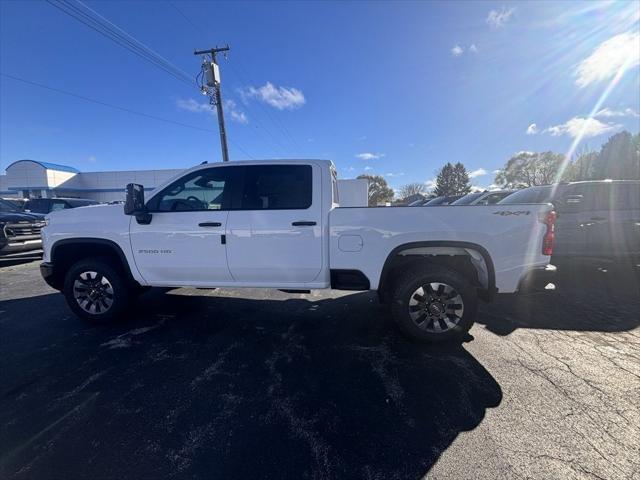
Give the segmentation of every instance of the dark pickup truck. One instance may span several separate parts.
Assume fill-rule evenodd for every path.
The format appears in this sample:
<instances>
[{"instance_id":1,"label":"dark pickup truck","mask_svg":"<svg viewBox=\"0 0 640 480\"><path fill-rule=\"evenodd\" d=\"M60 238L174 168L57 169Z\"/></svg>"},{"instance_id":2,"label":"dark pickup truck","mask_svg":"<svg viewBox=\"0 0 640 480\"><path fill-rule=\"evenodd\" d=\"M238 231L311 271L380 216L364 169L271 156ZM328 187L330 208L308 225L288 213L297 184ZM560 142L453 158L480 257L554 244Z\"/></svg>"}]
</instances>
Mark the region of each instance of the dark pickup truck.
<instances>
[{"instance_id":1,"label":"dark pickup truck","mask_svg":"<svg viewBox=\"0 0 640 480\"><path fill-rule=\"evenodd\" d=\"M41 235L40 232L45 223L43 215L22 212L13 204L5 200L0 199L0 255L38 249L42 247Z\"/></svg>"},{"instance_id":2,"label":"dark pickup truck","mask_svg":"<svg viewBox=\"0 0 640 480\"><path fill-rule=\"evenodd\" d=\"M554 257L585 257L627 260L637 261L640 257L640 180L599 180L556 184L526 188L510 195L497 204L506 205L533 203L552 203L557 213L557 220L555 226L556 242L554 250Z\"/></svg>"}]
</instances>

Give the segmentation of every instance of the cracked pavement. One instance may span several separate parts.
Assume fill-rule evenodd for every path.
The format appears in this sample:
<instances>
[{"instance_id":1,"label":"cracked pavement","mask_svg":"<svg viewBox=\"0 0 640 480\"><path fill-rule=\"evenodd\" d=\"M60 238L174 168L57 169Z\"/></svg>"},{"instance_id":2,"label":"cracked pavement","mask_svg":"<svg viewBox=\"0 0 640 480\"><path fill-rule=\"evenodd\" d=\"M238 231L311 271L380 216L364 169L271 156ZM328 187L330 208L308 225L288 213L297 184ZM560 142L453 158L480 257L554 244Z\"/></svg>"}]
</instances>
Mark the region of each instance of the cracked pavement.
<instances>
[{"instance_id":1,"label":"cracked pavement","mask_svg":"<svg viewBox=\"0 0 640 480\"><path fill-rule=\"evenodd\" d=\"M323 292L295 296L267 290L153 290L142 297L124 321L106 327L89 327L67 311L63 298L40 279L36 261L0 262L0 477L9 479L98 478L225 478L510 479L639 479L640 473L640 293L637 270L571 266L561 271L557 292L526 297L500 296L494 304L482 305L477 323L462 346L426 346L409 342L400 335L373 293Z\"/></svg>"}]
</instances>

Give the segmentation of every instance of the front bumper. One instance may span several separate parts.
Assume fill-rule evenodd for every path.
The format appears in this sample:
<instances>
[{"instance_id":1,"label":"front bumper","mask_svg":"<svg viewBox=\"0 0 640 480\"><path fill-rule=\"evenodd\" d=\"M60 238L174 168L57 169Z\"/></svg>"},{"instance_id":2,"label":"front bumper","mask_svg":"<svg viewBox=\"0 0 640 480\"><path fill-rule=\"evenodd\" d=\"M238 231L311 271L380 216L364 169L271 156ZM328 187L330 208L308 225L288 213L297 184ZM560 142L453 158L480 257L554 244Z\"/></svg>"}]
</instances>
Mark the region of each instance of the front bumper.
<instances>
[{"instance_id":1,"label":"front bumper","mask_svg":"<svg viewBox=\"0 0 640 480\"><path fill-rule=\"evenodd\" d=\"M44 262L40 264L40 269L41 275L47 284L54 289L61 290L61 284L60 286L57 278L54 273L54 268L52 263L48 262Z\"/></svg>"},{"instance_id":2,"label":"front bumper","mask_svg":"<svg viewBox=\"0 0 640 480\"><path fill-rule=\"evenodd\" d=\"M0 248L0 254L7 254L27 251L41 249L42 247L42 243L41 238L37 237L38 238L25 240L17 241L10 239Z\"/></svg>"},{"instance_id":3,"label":"front bumper","mask_svg":"<svg viewBox=\"0 0 640 480\"><path fill-rule=\"evenodd\" d=\"M552 283L555 278L558 269L553 265L549 264L541 267L536 267L529 270L525 274L521 279L518 288L518 293L523 294L552 291L555 290L555 284Z\"/></svg>"}]
</instances>

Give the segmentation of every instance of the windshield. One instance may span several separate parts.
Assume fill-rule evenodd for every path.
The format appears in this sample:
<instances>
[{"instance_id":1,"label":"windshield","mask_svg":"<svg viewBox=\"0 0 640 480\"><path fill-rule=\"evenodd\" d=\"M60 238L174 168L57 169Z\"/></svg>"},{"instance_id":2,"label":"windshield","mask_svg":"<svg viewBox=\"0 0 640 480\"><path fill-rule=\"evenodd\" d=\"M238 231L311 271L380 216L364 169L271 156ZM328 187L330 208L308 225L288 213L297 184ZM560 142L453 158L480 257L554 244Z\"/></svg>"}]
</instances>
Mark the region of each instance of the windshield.
<instances>
[{"instance_id":1,"label":"windshield","mask_svg":"<svg viewBox=\"0 0 640 480\"><path fill-rule=\"evenodd\" d=\"M468 194L452 203L450 204L453 205L469 205L475 200L479 198L483 195L484 195L484 192L478 192L476 193L472 193Z\"/></svg>"},{"instance_id":2,"label":"windshield","mask_svg":"<svg viewBox=\"0 0 640 480\"><path fill-rule=\"evenodd\" d=\"M499 202L497 204L516 204L539 203L547 203L551 201L551 186L544 186L542 187L533 187L524 189L511 194Z\"/></svg>"},{"instance_id":3,"label":"windshield","mask_svg":"<svg viewBox=\"0 0 640 480\"><path fill-rule=\"evenodd\" d=\"M20 213L20 210L12 204L6 200L0 199L0 212L9 213Z\"/></svg>"}]
</instances>

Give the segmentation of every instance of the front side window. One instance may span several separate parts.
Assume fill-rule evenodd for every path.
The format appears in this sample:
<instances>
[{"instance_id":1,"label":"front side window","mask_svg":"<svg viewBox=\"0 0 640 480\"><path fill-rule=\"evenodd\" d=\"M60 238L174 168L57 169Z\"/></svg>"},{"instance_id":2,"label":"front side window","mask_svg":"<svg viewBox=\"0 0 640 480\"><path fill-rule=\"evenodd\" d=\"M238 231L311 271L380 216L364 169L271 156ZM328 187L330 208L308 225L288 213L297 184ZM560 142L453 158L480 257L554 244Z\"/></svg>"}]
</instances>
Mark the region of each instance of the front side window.
<instances>
[{"instance_id":1,"label":"front side window","mask_svg":"<svg viewBox=\"0 0 640 480\"><path fill-rule=\"evenodd\" d=\"M46 214L50 212L50 205L48 201L44 199L30 199L28 206L29 211L33 213Z\"/></svg>"},{"instance_id":2,"label":"front side window","mask_svg":"<svg viewBox=\"0 0 640 480\"><path fill-rule=\"evenodd\" d=\"M257 166L246 166L244 186L241 205L242 210L307 209L312 205L312 167L308 165L255 165Z\"/></svg>"},{"instance_id":3,"label":"front side window","mask_svg":"<svg viewBox=\"0 0 640 480\"><path fill-rule=\"evenodd\" d=\"M217 167L196 171L179 179L166 188L149 202L148 207L150 211L167 212L188 211L223 210L229 209L231 186L231 168Z\"/></svg>"}]
</instances>

